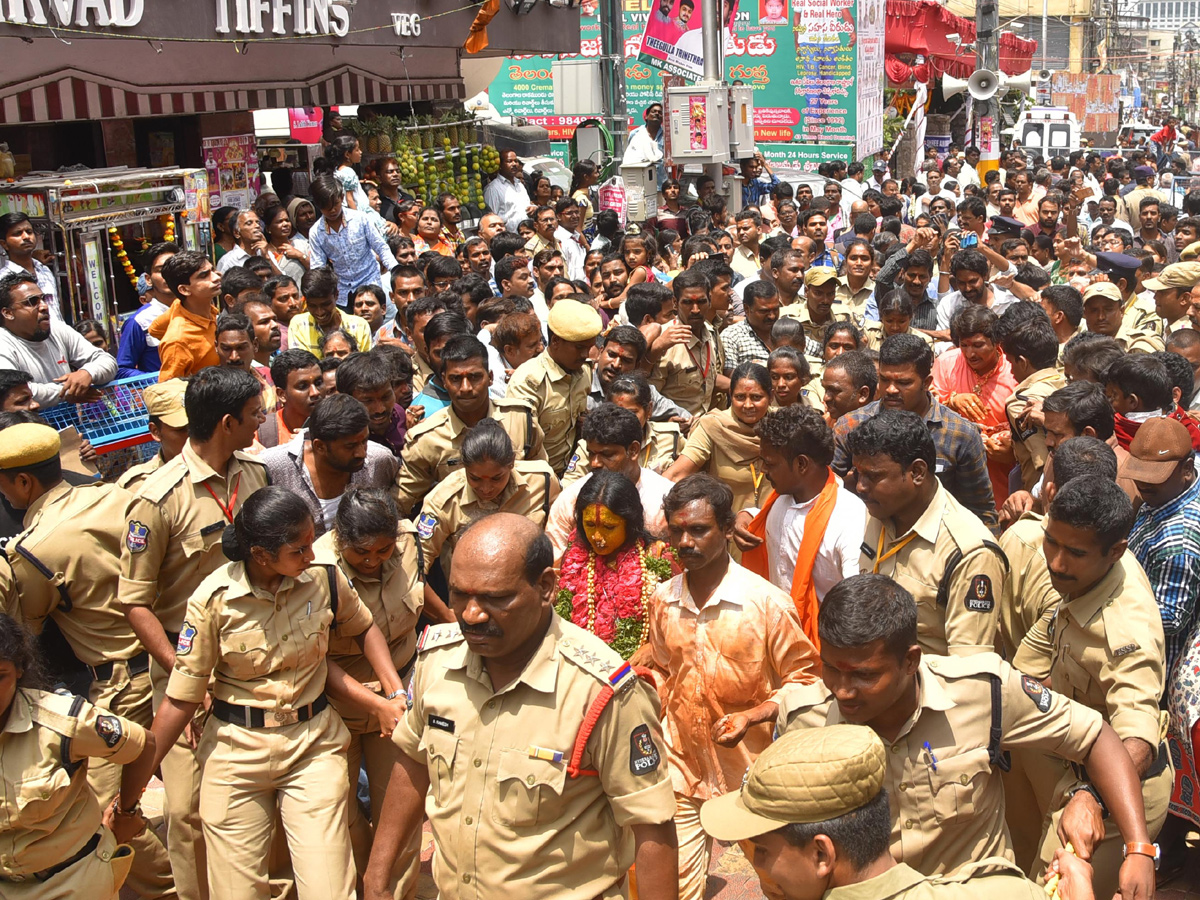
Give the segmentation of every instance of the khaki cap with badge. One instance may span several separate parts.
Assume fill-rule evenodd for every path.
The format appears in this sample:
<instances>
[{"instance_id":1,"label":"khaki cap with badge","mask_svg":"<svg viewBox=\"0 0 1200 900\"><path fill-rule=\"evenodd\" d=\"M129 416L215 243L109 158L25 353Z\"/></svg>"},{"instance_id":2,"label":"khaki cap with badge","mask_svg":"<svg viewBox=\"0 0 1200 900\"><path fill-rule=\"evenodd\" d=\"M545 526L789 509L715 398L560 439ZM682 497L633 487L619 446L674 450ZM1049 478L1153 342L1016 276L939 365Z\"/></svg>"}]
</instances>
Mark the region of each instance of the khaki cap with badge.
<instances>
[{"instance_id":1,"label":"khaki cap with badge","mask_svg":"<svg viewBox=\"0 0 1200 900\"><path fill-rule=\"evenodd\" d=\"M1170 417L1155 417L1140 425L1129 447L1129 455L1120 470L1121 477L1148 484L1162 484L1175 472L1179 462L1191 458L1193 451L1189 430L1180 422Z\"/></svg>"},{"instance_id":2,"label":"khaki cap with badge","mask_svg":"<svg viewBox=\"0 0 1200 900\"><path fill-rule=\"evenodd\" d=\"M8 470L26 468L46 462L58 456L61 448L61 439L59 433L48 425L33 423L21 423L0 431L0 470Z\"/></svg>"},{"instance_id":3,"label":"khaki cap with badge","mask_svg":"<svg viewBox=\"0 0 1200 900\"><path fill-rule=\"evenodd\" d=\"M1103 297L1117 303L1123 303L1123 298L1118 287L1111 282L1096 282L1087 287L1084 293L1084 302L1094 297L1098 296Z\"/></svg>"},{"instance_id":4,"label":"khaki cap with badge","mask_svg":"<svg viewBox=\"0 0 1200 900\"><path fill-rule=\"evenodd\" d=\"M566 341L575 342L594 340L601 332L603 323L600 314L590 305L574 300L565 299L555 303L549 312L548 325L550 332Z\"/></svg>"},{"instance_id":5,"label":"khaki cap with badge","mask_svg":"<svg viewBox=\"0 0 1200 900\"><path fill-rule=\"evenodd\" d=\"M1200 283L1200 262L1187 261L1168 265L1154 277L1144 282L1143 287L1148 290L1153 291L1176 288L1190 288Z\"/></svg>"},{"instance_id":6,"label":"khaki cap with badge","mask_svg":"<svg viewBox=\"0 0 1200 900\"><path fill-rule=\"evenodd\" d=\"M808 269L805 273L804 278L804 282L806 286L818 286L828 282L838 280L838 274L836 268L829 266L816 266Z\"/></svg>"},{"instance_id":7,"label":"khaki cap with badge","mask_svg":"<svg viewBox=\"0 0 1200 900\"><path fill-rule=\"evenodd\" d=\"M184 428L189 424L184 403L184 397L188 382L182 378L175 378L162 382L155 383L145 388L142 399L148 415L173 428Z\"/></svg>"},{"instance_id":8,"label":"khaki cap with badge","mask_svg":"<svg viewBox=\"0 0 1200 900\"><path fill-rule=\"evenodd\" d=\"M883 788L887 753L878 735L866 726L832 725L827 727L789 731L764 750L751 767L741 791L714 798L701 806L701 823L706 833L721 841L746 840L792 824L805 824L828 821L857 810L873 800Z\"/></svg>"}]
</instances>

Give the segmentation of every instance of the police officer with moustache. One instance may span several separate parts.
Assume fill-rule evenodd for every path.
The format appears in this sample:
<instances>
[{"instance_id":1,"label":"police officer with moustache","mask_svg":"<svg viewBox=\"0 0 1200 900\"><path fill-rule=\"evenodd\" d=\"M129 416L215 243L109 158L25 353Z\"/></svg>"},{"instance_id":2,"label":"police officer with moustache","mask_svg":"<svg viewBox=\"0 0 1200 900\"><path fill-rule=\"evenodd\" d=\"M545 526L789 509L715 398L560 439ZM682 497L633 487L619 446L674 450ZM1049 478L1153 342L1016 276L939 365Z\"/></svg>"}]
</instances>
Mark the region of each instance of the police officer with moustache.
<instances>
[{"instance_id":1,"label":"police officer with moustache","mask_svg":"<svg viewBox=\"0 0 1200 900\"><path fill-rule=\"evenodd\" d=\"M1005 823L1005 794L1001 777L1009 749L1032 748L1087 766L1114 822L1129 841L1144 841L1148 835L1137 775L1115 731L1090 708L1049 689L989 652L964 658L924 655L919 645L919 618L912 596L897 583L878 575L860 575L839 583L826 596L817 619L822 659L822 682L788 687L779 703L777 729L786 735L798 730L824 730L844 722L869 726L887 746L885 782L891 810L891 849L893 857L926 875L952 873L992 856L1012 861L1012 849ZM1074 800L1058 824L1064 841L1072 841L1083 858L1091 857L1093 844L1087 797ZM1148 859L1129 857L1119 874L1123 897L1150 897L1154 891L1154 870Z\"/></svg>"},{"instance_id":2,"label":"police officer with moustache","mask_svg":"<svg viewBox=\"0 0 1200 900\"><path fill-rule=\"evenodd\" d=\"M434 833L436 887L444 900L499 896L505 892L531 900L613 900L627 895L628 868L636 860L639 895L670 900L678 896L674 803L655 695L604 642L554 615L555 580L550 542L536 525L519 516L499 512L472 525L460 539L450 577L450 604L460 624L432 627L421 637L410 693L413 702L392 736L405 755L394 767L365 880L367 900L391 900L387 882L397 852L427 812Z\"/></svg>"}]
</instances>

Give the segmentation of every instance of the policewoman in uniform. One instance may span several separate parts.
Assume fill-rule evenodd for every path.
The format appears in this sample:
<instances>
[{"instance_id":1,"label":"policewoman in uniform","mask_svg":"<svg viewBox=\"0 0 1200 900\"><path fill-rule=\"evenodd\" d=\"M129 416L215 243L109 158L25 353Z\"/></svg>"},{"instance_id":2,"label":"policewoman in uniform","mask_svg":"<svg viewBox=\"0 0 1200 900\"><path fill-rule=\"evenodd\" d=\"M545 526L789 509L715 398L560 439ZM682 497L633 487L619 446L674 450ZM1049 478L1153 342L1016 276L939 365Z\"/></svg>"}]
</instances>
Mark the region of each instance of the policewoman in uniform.
<instances>
[{"instance_id":1,"label":"policewoman in uniform","mask_svg":"<svg viewBox=\"0 0 1200 900\"><path fill-rule=\"evenodd\" d=\"M313 549L319 562L337 564L371 612L374 622L386 639L401 681L409 675L415 655L417 623L424 603L422 552L412 522L400 519L394 500L383 490L351 489L341 499L333 529L319 539ZM390 740L390 728L382 728L403 689L397 688L394 696L385 695L360 645L351 637L336 635L331 638L329 656L331 678L341 679L354 701L336 700L332 703L351 733L347 758L351 797L349 813L350 835L359 874L365 873L372 837L371 825L354 796L361 765L367 770L372 816L378 818L391 771L400 753ZM416 839L395 866L394 898L409 897L414 893L419 869L419 835L414 833Z\"/></svg>"},{"instance_id":2,"label":"policewoman in uniform","mask_svg":"<svg viewBox=\"0 0 1200 900\"><path fill-rule=\"evenodd\" d=\"M122 764L151 762L155 755L155 740L137 724L94 707L80 697L41 690L44 678L29 635L11 618L0 613L0 897L10 900L112 900L116 898L132 864L132 850L118 843L111 831L101 825L101 809L87 783L87 760L94 757ZM130 834L145 826L138 810L117 810L117 819L127 825ZM127 766L123 779L129 784L132 766Z\"/></svg>"},{"instance_id":3,"label":"policewoman in uniform","mask_svg":"<svg viewBox=\"0 0 1200 900\"><path fill-rule=\"evenodd\" d=\"M248 499L222 537L224 552L231 561L206 578L189 600L175 653L175 664L152 728L161 748L172 745L212 686L212 711L197 751L204 770L199 808L208 855L208 878L212 900L268 900L268 860L277 808L283 823L299 900L348 900L354 896L354 871L348 825L347 729L325 695L330 635L358 638L387 694L395 694L401 686L385 640L364 604L336 566L313 566L314 522L300 497L280 487L265 487ZM161 753L149 765L136 766L139 789L147 782Z\"/></svg>"},{"instance_id":4,"label":"policewoman in uniform","mask_svg":"<svg viewBox=\"0 0 1200 900\"><path fill-rule=\"evenodd\" d=\"M440 556L443 571L449 576L453 550L462 531L476 520L491 513L503 511L526 517L540 527L544 527L552 504L560 492L558 480L547 463L537 460L517 462L512 442L502 425L494 419L484 419L469 431L463 442L462 453L464 467L454 472L427 495L416 525L427 573Z\"/></svg>"},{"instance_id":5,"label":"policewoman in uniform","mask_svg":"<svg viewBox=\"0 0 1200 900\"><path fill-rule=\"evenodd\" d=\"M644 430L639 455L639 466L662 474L677 460L684 445L684 438L679 425L673 422L652 421L653 404L651 386L642 373L629 373L616 377L609 387L606 400L635 413ZM587 441L580 439L561 481L563 488L589 475Z\"/></svg>"}]
</instances>

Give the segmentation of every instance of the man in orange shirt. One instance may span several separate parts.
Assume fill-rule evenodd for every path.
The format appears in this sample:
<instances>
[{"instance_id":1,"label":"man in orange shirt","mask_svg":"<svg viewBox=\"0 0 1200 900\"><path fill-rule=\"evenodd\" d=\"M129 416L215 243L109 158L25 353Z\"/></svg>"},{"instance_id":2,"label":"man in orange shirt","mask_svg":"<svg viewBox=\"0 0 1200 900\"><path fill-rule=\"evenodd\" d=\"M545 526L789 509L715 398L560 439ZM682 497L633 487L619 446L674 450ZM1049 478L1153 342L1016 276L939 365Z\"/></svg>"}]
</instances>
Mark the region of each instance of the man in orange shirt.
<instances>
[{"instance_id":1,"label":"man in orange shirt","mask_svg":"<svg viewBox=\"0 0 1200 900\"><path fill-rule=\"evenodd\" d=\"M151 326L151 334L167 319L159 350L162 365L159 374L160 381L193 375L205 367L218 365L220 361L216 351L216 309L213 303L219 295L221 278L210 261L200 252L186 251L175 255L162 267L163 278L176 298L165 317L161 317Z\"/></svg>"},{"instance_id":2,"label":"man in orange shirt","mask_svg":"<svg viewBox=\"0 0 1200 900\"><path fill-rule=\"evenodd\" d=\"M727 485L707 475L695 474L675 484L664 500L669 539L685 572L658 587L650 612L648 645L633 660L645 659L664 676L661 691L670 774L676 796L680 878L679 900L703 900L712 842L701 826L699 814L701 803L738 788L748 767L772 739L772 721L778 709L775 699L786 685L814 683L818 677L817 651L802 629L794 603L787 594L732 560L727 549L734 527L733 494ZM768 878L762 886L770 898L783 896Z\"/></svg>"}]
</instances>

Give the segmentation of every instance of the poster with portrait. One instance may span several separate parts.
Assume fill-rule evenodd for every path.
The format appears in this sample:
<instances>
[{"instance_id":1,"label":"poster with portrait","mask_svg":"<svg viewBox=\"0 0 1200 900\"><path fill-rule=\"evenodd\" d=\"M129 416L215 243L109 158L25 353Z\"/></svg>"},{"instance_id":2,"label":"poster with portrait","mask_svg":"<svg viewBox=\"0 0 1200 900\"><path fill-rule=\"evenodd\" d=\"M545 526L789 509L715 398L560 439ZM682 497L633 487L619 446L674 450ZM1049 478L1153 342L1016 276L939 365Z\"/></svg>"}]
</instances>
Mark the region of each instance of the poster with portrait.
<instances>
[{"instance_id":1,"label":"poster with portrait","mask_svg":"<svg viewBox=\"0 0 1200 900\"><path fill-rule=\"evenodd\" d=\"M230 206L240 209L248 209L258 195L258 162L255 135L239 135L203 139L202 151L210 189L212 207Z\"/></svg>"},{"instance_id":2,"label":"poster with portrait","mask_svg":"<svg viewBox=\"0 0 1200 900\"><path fill-rule=\"evenodd\" d=\"M704 65L703 31L698 0L652 0L640 46L639 61L695 81L703 77ZM738 0L720 0L718 7L721 17L723 40L728 43L737 14Z\"/></svg>"}]
</instances>

